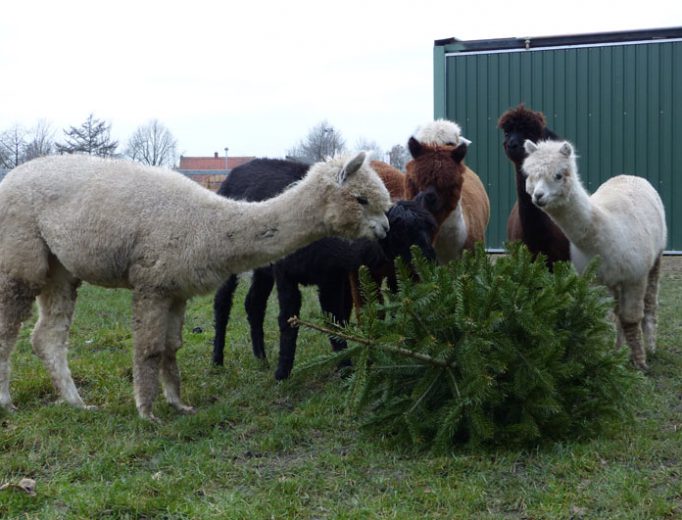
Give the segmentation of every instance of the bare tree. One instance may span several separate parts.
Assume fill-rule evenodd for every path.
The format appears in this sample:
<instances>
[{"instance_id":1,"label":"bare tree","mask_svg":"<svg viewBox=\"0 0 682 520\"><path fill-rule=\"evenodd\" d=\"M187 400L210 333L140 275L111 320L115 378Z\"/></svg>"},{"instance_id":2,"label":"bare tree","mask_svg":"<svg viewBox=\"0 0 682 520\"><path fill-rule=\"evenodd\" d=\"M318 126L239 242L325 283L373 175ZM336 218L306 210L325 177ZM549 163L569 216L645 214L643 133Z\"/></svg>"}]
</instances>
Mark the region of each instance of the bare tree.
<instances>
[{"instance_id":1,"label":"bare tree","mask_svg":"<svg viewBox=\"0 0 682 520\"><path fill-rule=\"evenodd\" d=\"M103 121L96 119L93 114L90 114L84 123L78 128L71 126L69 130L63 130L66 136L65 143L56 145L57 152L61 154L83 153L103 157L109 157L114 155L119 142L111 139L110 134L111 124L107 124Z\"/></svg>"},{"instance_id":2,"label":"bare tree","mask_svg":"<svg viewBox=\"0 0 682 520\"><path fill-rule=\"evenodd\" d=\"M305 162L312 163L319 161L345 151L345 142L340 132L332 126L325 119L309 131L307 137L298 144L287 151L288 156Z\"/></svg>"},{"instance_id":3,"label":"bare tree","mask_svg":"<svg viewBox=\"0 0 682 520\"><path fill-rule=\"evenodd\" d=\"M175 165L177 154L177 142L170 131L161 123L157 120L153 119L146 124L137 128L129 140L125 154L132 159L141 163L154 166L166 166L171 167Z\"/></svg>"},{"instance_id":4,"label":"bare tree","mask_svg":"<svg viewBox=\"0 0 682 520\"><path fill-rule=\"evenodd\" d=\"M31 129L27 135L27 141L24 150L24 160L27 161L35 158L52 154L54 151L54 130L46 120L42 120L37 123L35 127Z\"/></svg>"},{"instance_id":5,"label":"bare tree","mask_svg":"<svg viewBox=\"0 0 682 520\"><path fill-rule=\"evenodd\" d=\"M383 151L379 145L374 141L369 140L363 137L362 137L357 140L355 148L360 151L368 151L372 160L384 161L384 155Z\"/></svg>"},{"instance_id":6,"label":"bare tree","mask_svg":"<svg viewBox=\"0 0 682 520\"><path fill-rule=\"evenodd\" d=\"M397 144L399 145L394 145L388 153L389 157L389 163L396 168L404 171L407 163L410 159L409 153L404 146Z\"/></svg>"},{"instance_id":7,"label":"bare tree","mask_svg":"<svg viewBox=\"0 0 682 520\"><path fill-rule=\"evenodd\" d=\"M26 130L16 123L13 127L0 134L0 166L11 169L21 164L24 160L24 151L26 144L25 138L26 134Z\"/></svg>"}]
</instances>

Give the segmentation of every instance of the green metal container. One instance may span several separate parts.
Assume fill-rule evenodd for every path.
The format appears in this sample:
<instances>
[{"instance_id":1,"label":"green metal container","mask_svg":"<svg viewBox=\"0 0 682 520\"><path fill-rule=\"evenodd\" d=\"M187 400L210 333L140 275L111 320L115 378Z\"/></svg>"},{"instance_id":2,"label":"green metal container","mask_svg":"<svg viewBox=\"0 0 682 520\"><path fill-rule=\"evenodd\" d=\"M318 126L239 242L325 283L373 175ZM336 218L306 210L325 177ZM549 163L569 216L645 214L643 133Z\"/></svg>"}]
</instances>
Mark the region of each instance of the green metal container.
<instances>
[{"instance_id":1,"label":"green metal container","mask_svg":"<svg viewBox=\"0 0 682 520\"><path fill-rule=\"evenodd\" d=\"M527 107L544 113L549 127L559 135L573 143L579 156L578 167L587 189L592 192L609 177L623 173L646 177L660 193L666 209L669 233L668 252L682 253L682 27L666 29L549 37L462 41L451 39L436 41L434 49L434 117L454 120L462 127L464 136L473 140L465 161L482 179L491 201L491 219L487 235L487 247L492 250L502 248L506 239L506 219L516 198L513 166L503 153L502 132L496 127L499 116L509 108L523 102Z\"/></svg>"}]
</instances>

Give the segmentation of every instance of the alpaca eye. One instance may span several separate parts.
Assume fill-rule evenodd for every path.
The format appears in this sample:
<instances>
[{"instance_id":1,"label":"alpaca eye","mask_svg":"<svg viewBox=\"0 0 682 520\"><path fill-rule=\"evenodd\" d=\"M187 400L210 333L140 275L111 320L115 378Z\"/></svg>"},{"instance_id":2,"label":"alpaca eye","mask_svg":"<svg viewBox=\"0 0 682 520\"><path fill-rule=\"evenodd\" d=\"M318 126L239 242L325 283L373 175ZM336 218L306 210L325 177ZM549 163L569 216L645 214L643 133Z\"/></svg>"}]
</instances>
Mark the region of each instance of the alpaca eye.
<instances>
[{"instance_id":1,"label":"alpaca eye","mask_svg":"<svg viewBox=\"0 0 682 520\"><path fill-rule=\"evenodd\" d=\"M356 196L356 200L359 204L363 205L367 205L368 204L368 200L366 197L362 196Z\"/></svg>"},{"instance_id":2,"label":"alpaca eye","mask_svg":"<svg viewBox=\"0 0 682 520\"><path fill-rule=\"evenodd\" d=\"M556 173L555 176L555 180L557 180L558 181L562 179L563 175L562 173Z\"/></svg>"}]
</instances>

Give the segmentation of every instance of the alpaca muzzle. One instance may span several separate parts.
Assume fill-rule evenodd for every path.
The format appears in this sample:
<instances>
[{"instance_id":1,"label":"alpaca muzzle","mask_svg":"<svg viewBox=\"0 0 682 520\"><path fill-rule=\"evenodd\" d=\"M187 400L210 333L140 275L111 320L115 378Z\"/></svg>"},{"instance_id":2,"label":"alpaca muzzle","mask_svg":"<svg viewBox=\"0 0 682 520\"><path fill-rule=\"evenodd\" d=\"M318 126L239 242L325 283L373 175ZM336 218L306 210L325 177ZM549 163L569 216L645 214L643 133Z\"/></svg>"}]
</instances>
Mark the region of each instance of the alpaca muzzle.
<instances>
[{"instance_id":1,"label":"alpaca muzzle","mask_svg":"<svg viewBox=\"0 0 682 520\"><path fill-rule=\"evenodd\" d=\"M380 240L386 237L387 234L390 227L387 217L383 215L383 219L378 219L378 221L370 223L375 239Z\"/></svg>"},{"instance_id":2,"label":"alpaca muzzle","mask_svg":"<svg viewBox=\"0 0 682 520\"><path fill-rule=\"evenodd\" d=\"M545 206L547 202L547 200L544 193L542 192L537 192L533 194L533 198L532 199L534 204L539 207L541 208Z\"/></svg>"}]
</instances>

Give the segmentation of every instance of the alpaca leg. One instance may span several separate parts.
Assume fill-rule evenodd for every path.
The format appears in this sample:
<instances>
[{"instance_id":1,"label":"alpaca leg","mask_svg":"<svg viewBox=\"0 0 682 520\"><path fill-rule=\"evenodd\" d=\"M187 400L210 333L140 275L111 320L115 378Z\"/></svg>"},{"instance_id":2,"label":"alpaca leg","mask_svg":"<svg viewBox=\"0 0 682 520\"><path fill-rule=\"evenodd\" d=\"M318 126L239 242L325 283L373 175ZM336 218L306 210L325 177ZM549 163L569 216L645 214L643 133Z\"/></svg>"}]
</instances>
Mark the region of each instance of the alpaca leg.
<instances>
[{"instance_id":1,"label":"alpaca leg","mask_svg":"<svg viewBox=\"0 0 682 520\"><path fill-rule=\"evenodd\" d=\"M22 322L30 317L35 294L27 285L17 281L0 277L0 407L10 411L15 410L11 397L9 388L10 376L10 359Z\"/></svg>"},{"instance_id":2,"label":"alpaca leg","mask_svg":"<svg viewBox=\"0 0 682 520\"><path fill-rule=\"evenodd\" d=\"M620 287L616 287L610 290L614 298L615 304L612 318L615 324L617 337L616 342L616 350L620 350L625 343L625 336L621 322L620 317L619 305L619 301L621 297L621 292Z\"/></svg>"},{"instance_id":3,"label":"alpaca leg","mask_svg":"<svg viewBox=\"0 0 682 520\"><path fill-rule=\"evenodd\" d=\"M167 324L166 347L161 359L160 370L160 378L165 398L169 404L182 413L194 413L196 409L183 403L180 396L180 377L176 359L176 353L182 345L182 330L184 322L186 303L184 300L177 300L171 305Z\"/></svg>"},{"instance_id":4,"label":"alpaca leg","mask_svg":"<svg viewBox=\"0 0 682 520\"><path fill-rule=\"evenodd\" d=\"M321 309L325 314L329 314L335 322L342 326L347 325L350 315L350 311L346 301L350 299L348 279L344 276L340 276L328 284L320 285L319 290L318 297ZM347 344L345 340L340 339L333 337L329 338L333 352L337 352L347 348Z\"/></svg>"},{"instance_id":5,"label":"alpaca leg","mask_svg":"<svg viewBox=\"0 0 682 520\"><path fill-rule=\"evenodd\" d=\"M234 293L238 284L238 275L232 275L218 290L214 298L214 319L215 331L213 351L213 364L222 366L224 362L224 352L226 332L232 305Z\"/></svg>"},{"instance_id":6,"label":"alpaca leg","mask_svg":"<svg viewBox=\"0 0 682 520\"><path fill-rule=\"evenodd\" d=\"M170 298L155 294L147 294L137 292L133 293L133 336L134 342L133 379L136 405L141 418L155 420L152 410L153 403L159 391L159 376L161 360L165 353L166 348L169 314L173 302Z\"/></svg>"},{"instance_id":7,"label":"alpaca leg","mask_svg":"<svg viewBox=\"0 0 682 520\"><path fill-rule=\"evenodd\" d=\"M280 346L278 365L275 374L275 379L280 380L288 378L293 367L295 355L298 332L298 328L290 326L288 322L289 318L299 315L301 306L301 294L297 283L279 275L276 279L280 311L279 316Z\"/></svg>"},{"instance_id":8,"label":"alpaca leg","mask_svg":"<svg viewBox=\"0 0 682 520\"><path fill-rule=\"evenodd\" d=\"M266 356L263 325L267 306L267 301L272 291L274 284L274 276L272 267L267 267L254 270L252 278L252 283L244 303L250 327L250 331L254 356L259 359L266 360Z\"/></svg>"},{"instance_id":9,"label":"alpaca leg","mask_svg":"<svg viewBox=\"0 0 682 520\"><path fill-rule=\"evenodd\" d=\"M357 270L349 273L349 283L352 301L355 312L356 319L359 323L361 318L360 311L363 302L360 289L359 273Z\"/></svg>"},{"instance_id":10,"label":"alpaca leg","mask_svg":"<svg viewBox=\"0 0 682 520\"><path fill-rule=\"evenodd\" d=\"M68 343L68 336L73 316L78 288L80 281L72 276L60 263L51 267L47 284L38 297L39 319L32 333L31 339L34 353L40 357L49 372L54 386L59 392L62 399L70 405L80 408L95 408L85 405L73 381L67 361Z\"/></svg>"},{"instance_id":11,"label":"alpaca leg","mask_svg":"<svg viewBox=\"0 0 682 520\"><path fill-rule=\"evenodd\" d=\"M620 320L626 341L631 350L631 360L636 367L643 370L647 370L646 353L641 342L641 326L644 313L644 297L646 286L646 279L640 283L622 287L618 304L619 314Z\"/></svg>"},{"instance_id":12,"label":"alpaca leg","mask_svg":"<svg viewBox=\"0 0 682 520\"><path fill-rule=\"evenodd\" d=\"M615 314L614 319L617 334L616 345L616 349L619 350L624 346L626 342L625 335L621 321L617 314L616 316Z\"/></svg>"},{"instance_id":13,"label":"alpaca leg","mask_svg":"<svg viewBox=\"0 0 682 520\"><path fill-rule=\"evenodd\" d=\"M660 273L661 257L659 256L649 273L644 301L644 318L642 324L642 329L647 350L653 354L656 350L657 318L659 281Z\"/></svg>"},{"instance_id":14,"label":"alpaca leg","mask_svg":"<svg viewBox=\"0 0 682 520\"><path fill-rule=\"evenodd\" d=\"M332 316L335 322L342 326L348 325L353 306L353 298L351 294L351 287L347 276L340 276L335 279L333 283L321 285L319 291L319 300L322 311ZM329 340L333 351L338 352L347 348L347 341L330 336ZM339 362L338 368L350 367L352 364L349 358Z\"/></svg>"}]
</instances>

